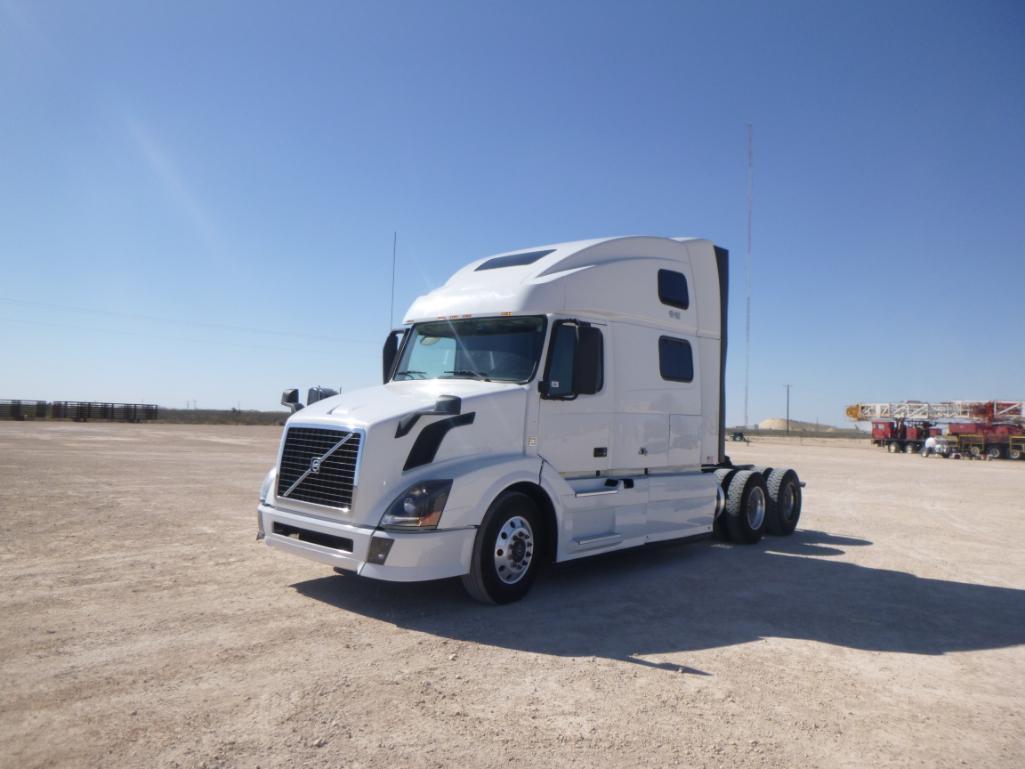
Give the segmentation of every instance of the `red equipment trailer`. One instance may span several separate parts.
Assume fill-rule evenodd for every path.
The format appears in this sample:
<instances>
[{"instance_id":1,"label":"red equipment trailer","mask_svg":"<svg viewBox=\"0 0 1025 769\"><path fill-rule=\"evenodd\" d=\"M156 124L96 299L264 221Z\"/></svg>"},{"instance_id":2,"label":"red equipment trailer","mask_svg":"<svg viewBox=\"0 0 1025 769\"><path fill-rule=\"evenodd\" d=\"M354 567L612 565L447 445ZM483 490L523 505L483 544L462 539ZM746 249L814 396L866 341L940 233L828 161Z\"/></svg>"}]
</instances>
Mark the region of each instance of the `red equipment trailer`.
<instances>
[{"instance_id":1,"label":"red equipment trailer","mask_svg":"<svg viewBox=\"0 0 1025 769\"><path fill-rule=\"evenodd\" d=\"M1025 458L1025 425L1009 423L964 422L966 423L951 423L948 428L950 437L956 437L958 445L962 452L975 456L987 456L991 458L1007 458L1018 459Z\"/></svg>"}]
</instances>

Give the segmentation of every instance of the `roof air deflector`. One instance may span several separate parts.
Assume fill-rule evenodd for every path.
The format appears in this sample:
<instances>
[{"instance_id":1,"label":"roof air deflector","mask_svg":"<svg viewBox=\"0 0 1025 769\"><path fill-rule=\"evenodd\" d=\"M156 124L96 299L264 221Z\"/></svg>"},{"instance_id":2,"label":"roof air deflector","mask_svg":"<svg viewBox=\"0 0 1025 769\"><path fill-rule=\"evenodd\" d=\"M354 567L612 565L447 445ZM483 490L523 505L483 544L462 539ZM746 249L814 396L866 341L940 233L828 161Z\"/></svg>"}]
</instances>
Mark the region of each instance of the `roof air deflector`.
<instances>
[{"instance_id":1,"label":"roof air deflector","mask_svg":"<svg viewBox=\"0 0 1025 769\"><path fill-rule=\"evenodd\" d=\"M554 252L554 249L516 253L497 257L487 260L477 267L474 271L481 271L516 266L522 266L531 264Z\"/></svg>"}]
</instances>

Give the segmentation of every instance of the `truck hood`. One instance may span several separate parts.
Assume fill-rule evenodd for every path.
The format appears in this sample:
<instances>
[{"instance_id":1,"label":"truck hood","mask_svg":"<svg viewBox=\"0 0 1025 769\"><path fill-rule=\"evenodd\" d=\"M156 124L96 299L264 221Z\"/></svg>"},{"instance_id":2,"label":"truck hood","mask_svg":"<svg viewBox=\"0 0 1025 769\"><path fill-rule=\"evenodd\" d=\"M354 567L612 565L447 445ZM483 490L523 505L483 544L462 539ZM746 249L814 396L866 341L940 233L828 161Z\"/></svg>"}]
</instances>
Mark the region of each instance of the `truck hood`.
<instances>
[{"instance_id":1,"label":"truck hood","mask_svg":"<svg viewBox=\"0 0 1025 769\"><path fill-rule=\"evenodd\" d=\"M466 459L503 455L522 455L525 451L524 429L530 385L461 379L397 381L327 398L301 410L288 419L287 426L354 428L366 434L359 450L357 477L351 509L347 511L328 507L318 507L309 511L362 526L376 526L388 505L409 486L424 479L452 478L456 474L451 465ZM431 409L442 395L460 397L460 416L425 414L398 430L402 418L419 411ZM455 422L445 429L424 431L432 425L445 419Z\"/></svg>"},{"instance_id":2,"label":"truck hood","mask_svg":"<svg viewBox=\"0 0 1025 769\"><path fill-rule=\"evenodd\" d=\"M433 406L441 395L449 395L459 397L464 401L462 411L472 410L467 402L507 392L523 392L527 386L505 382L489 382L467 379L433 379L392 382L382 385L358 389L322 400L297 412L289 421L309 421L311 417L328 422L366 428L386 420L397 419L411 412Z\"/></svg>"}]
</instances>

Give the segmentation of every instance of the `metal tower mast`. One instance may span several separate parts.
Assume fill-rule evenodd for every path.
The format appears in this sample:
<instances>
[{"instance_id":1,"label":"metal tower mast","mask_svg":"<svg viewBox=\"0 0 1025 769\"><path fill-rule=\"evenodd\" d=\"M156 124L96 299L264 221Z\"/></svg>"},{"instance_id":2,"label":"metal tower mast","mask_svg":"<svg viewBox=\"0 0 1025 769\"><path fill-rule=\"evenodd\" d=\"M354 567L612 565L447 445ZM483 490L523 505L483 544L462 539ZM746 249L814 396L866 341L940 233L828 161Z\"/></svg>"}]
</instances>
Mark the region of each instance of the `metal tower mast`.
<instances>
[{"instance_id":1,"label":"metal tower mast","mask_svg":"<svg viewBox=\"0 0 1025 769\"><path fill-rule=\"evenodd\" d=\"M744 423L745 427L749 426L748 416L749 396L750 343L751 337L751 263L752 241L752 209L753 187L753 128L752 123L747 123L747 238L746 269L746 336L745 359L744 408Z\"/></svg>"}]
</instances>

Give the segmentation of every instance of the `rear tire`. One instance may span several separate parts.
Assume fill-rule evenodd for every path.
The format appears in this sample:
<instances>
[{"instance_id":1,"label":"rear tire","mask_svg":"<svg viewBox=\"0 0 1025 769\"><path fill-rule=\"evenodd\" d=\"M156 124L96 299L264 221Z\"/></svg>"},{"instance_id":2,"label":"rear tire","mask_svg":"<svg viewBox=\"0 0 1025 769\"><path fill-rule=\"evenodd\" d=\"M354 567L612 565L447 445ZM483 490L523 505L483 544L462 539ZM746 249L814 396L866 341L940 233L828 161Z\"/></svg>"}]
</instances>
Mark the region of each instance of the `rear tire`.
<instances>
[{"instance_id":1,"label":"rear tire","mask_svg":"<svg viewBox=\"0 0 1025 769\"><path fill-rule=\"evenodd\" d=\"M912 454L919 450L919 447L915 444L911 443L907 443L904 447L904 453L908 454Z\"/></svg>"},{"instance_id":2,"label":"rear tire","mask_svg":"<svg viewBox=\"0 0 1025 769\"><path fill-rule=\"evenodd\" d=\"M721 468L714 471L714 475L716 482L726 490L729 479L738 471L734 468Z\"/></svg>"},{"instance_id":3,"label":"rear tire","mask_svg":"<svg viewBox=\"0 0 1025 769\"><path fill-rule=\"evenodd\" d=\"M713 522L713 534L719 539L725 541L730 541L730 537L725 522L726 515L725 508L725 504L723 504L723 508L715 518ZM716 482L721 489L725 498L728 494L729 483L732 478L738 471L734 468L722 468L715 471L714 475Z\"/></svg>"},{"instance_id":4,"label":"rear tire","mask_svg":"<svg viewBox=\"0 0 1025 769\"><path fill-rule=\"evenodd\" d=\"M759 472L748 471L739 471L730 480L725 512L726 527L733 542L747 544L757 543L762 537L765 529L769 503L764 479Z\"/></svg>"},{"instance_id":5,"label":"rear tire","mask_svg":"<svg viewBox=\"0 0 1025 769\"><path fill-rule=\"evenodd\" d=\"M1001 445L992 445L986 448L986 456L990 459L1000 459L1003 455L1003 451Z\"/></svg>"},{"instance_id":6,"label":"rear tire","mask_svg":"<svg viewBox=\"0 0 1025 769\"><path fill-rule=\"evenodd\" d=\"M889 453L898 453L900 450L900 445L896 442L891 442L887 444L887 449Z\"/></svg>"},{"instance_id":7,"label":"rear tire","mask_svg":"<svg viewBox=\"0 0 1025 769\"><path fill-rule=\"evenodd\" d=\"M1010 459L1017 460L1022 459L1025 455L1025 451L1021 447L1015 446L1011 446L1008 451L1008 456Z\"/></svg>"},{"instance_id":8,"label":"rear tire","mask_svg":"<svg viewBox=\"0 0 1025 769\"><path fill-rule=\"evenodd\" d=\"M794 470L786 468L779 468L772 471L767 480L766 484L770 505L766 526L768 533L778 536L787 536L793 533L799 520L802 507L802 493L798 476Z\"/></svg>"},{"instance_id":9,"label":"rear tire","mask_svg":"<svg viewBox=\"0 0 1025 769\"><path fill-rule=\"evenodd\" d=\"M493 502L477 532L471 562L470 572L462 577L463 586L472 598L483 603L504 604L519 600L528 592L536 575L544 545L538 510L532 499L523 493L513 491L503 493Z\"/></svg>"}]
</instances>

